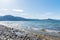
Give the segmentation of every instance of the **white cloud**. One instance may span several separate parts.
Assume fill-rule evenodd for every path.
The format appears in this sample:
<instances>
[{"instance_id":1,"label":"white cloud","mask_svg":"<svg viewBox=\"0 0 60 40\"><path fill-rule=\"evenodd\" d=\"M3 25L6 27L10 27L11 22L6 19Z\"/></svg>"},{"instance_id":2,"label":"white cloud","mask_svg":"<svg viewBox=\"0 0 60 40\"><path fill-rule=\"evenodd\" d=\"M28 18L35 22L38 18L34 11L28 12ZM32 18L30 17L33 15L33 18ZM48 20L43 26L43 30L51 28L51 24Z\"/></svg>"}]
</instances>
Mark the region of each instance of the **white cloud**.
<instances>
[{"instance_id":1,"label":"white cloud","mask_svg":"<svg viewBox=\"0 0 60 40\"><path fill-rule=\"evenodd\" d=\"M1 9L4 11L8 11L8 9Z\"/></svg>"},{"instance_id":2,"label":"white cloud","mask_svg":"<svg viewBox=\"0 0 60 40\"><path fill-rule=\"evenodd\" d=\"M42 19L47 19L52 17L53 13L54 12L42 12L44 13L40 13L40 15L38 14L34 15L35 18Z\"/></svg>"},{"instance_id":3,"label":"white cloud","mask_svg":"<svg viewBox=\"0 0 60 40\"><path fill-rule=\"evenodd\" d=\"M8 9L3 9L4 11L8 11Z\"/></svg>"},{"instance_id":4,"label":"white cloud","mask_svg":"<svg viewBox=\"0 0 60 40\"><path fill-rule=\"evenodd\" d=\"M10 9L4 8L6 9L2 8L0 10L0 15L17 15L15 16L20 15L22 15L26 13L23 13L23 10L18 9L20 10L14 9ZM20 14L20 13L21 13L22 14Z\"/></svg>"},{"instance_id":5,"label":"white cloud","mask_svg":"<svg viewBox=\"0 0 60 40\"><path fill-rule=\"evenodd\" d=\"M23 12L23 10L17 9L12 9L12 11L19 12Z\"/></svg>"},{"instance_id":6,"label":"white cloud","mask_svg":"<svg viewBox=\"0 0 60 40\"><path fill-rule=\"evenodd\" d=\"M1 12L10 12L10 10L8 9L0 9Z\"/></svg>"},{"instance_id":7,"label":"white cloud","mask_svg":"<svg viewBox=\"0 0 60 40\"><path fill-rule=\"evenodd\" d=\"M47 15L49 15L47 16L54 14L52 12L48 12L44 14Z\"/></svg>"},{"instance_id":8,"label":"white cloud","mask_svg":"<svg viewBox=\"0 0 60 40\"><path fill-rule=\"evenodd\" d=\"M0 9L0 11L5 12L23 12L25 10L17 9Z\"/></svg>"}]
</instances>

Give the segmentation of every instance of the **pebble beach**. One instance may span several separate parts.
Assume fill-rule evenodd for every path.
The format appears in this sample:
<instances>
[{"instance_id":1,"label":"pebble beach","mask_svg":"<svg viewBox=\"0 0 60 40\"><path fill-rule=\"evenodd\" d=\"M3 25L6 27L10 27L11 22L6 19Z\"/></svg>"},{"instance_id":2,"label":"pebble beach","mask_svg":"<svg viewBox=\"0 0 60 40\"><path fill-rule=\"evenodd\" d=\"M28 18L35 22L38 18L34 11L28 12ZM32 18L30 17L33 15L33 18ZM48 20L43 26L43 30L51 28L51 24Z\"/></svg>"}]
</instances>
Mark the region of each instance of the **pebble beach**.
<instances>
[{"instance_id":1,"label":"pebble beach","mask_svg":"<svg viewBox=\"0 0 60 40\"><path fill-rule=\"evenodd\" d=\"M12 28L7 27L3 25L0 25L0 40L60 40L60 37L49 35L42 34L32 33L28 31L24 31Z\"/></svg>"}]
</instances>

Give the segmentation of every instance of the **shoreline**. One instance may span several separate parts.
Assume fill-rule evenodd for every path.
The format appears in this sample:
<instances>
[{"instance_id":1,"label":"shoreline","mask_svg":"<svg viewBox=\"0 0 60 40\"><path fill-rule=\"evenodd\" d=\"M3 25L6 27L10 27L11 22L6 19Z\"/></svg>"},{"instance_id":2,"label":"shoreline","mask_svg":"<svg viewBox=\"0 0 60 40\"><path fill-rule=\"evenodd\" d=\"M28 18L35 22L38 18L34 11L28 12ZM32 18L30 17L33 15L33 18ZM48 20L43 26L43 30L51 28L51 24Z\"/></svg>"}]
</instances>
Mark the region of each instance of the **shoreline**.
<instances>
[{"instance_id":1,"label":"shoreline","mask_svg":"<svg viewBox=\"0 0 60 40\"><path fill-rule=\"evenodd\" d=\"M60 37L54 36L52 35L40 34L38 32L34 32L31 30L32 31L26 30L22 30L11 28L7 27L4 25L0 25L0 39L3 40L9 39L10 40L59 40L60 38Z\"/></svg>"},{"instance_id":2,"label":"shoreline","mask_svg":"<svg viewBox=\"0 0 60 40\"><path fill-rule=\"evenodd\" d=\"M60 31L52 30L40 28L31 28L31 30L25 29L20 29L16 27L14 28L15 27L10 27L6 25L7 26L5 27L12 28L24 31L30 31L31 32L32 31L36 33L43 34L47 34L51 35L52 34L54 36L59 36L60 38ZM1 23L0 25L2 25ZM5 25L4 23L3 25Z\"/></svg>"},{"instance_id":3,"label":"shoreline","mask_svg":"<svg viewBox=\"0 0 60 40\"><path fill-rule=\"evenodd\" d=\"M46 32L54 32L57 33L60 32L60 31L57 31L58 30L44 29L44 28L34 28L34 27L31 28L32 30L36 30L38 31L44 29ZM9 26L10 28L14 28L14 27L10 27L9 25L7 26L7 24L4 24L2 23L2 24L0 23L1 26L2 24L8 27ZM18 29L17 27L16 28ZM17 25L18 25L18 24ZM11 25L12 26L12 25Z\"/></svg>"}]
</instances>

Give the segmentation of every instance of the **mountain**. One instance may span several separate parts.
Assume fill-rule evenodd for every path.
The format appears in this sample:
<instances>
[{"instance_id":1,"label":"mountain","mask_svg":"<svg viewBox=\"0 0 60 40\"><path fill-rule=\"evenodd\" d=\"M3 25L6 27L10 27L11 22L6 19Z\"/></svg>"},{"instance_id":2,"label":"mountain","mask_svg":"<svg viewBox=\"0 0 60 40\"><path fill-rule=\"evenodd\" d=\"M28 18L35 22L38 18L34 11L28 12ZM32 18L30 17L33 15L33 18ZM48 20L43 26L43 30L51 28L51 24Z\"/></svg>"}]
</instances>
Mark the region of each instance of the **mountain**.
<instances>
[{"instance_id":1,"label":"mountain","mask_svg":"<svg viewBox=\"0 0 60 40\"><path fill-rule=\"evenodd\" d=\"M0 21L17 21L26 20L26 19L21 17L17 17L10 15L6 15L4 16L0 16Z\"/></svg>"},{"instance_id":2,"label":"mountain","mask_svg":"<svg viewBox=\"0 0 60 40\"><path fill-rule=\"evenodd\" d=\"M39 21L48 22L46 21L50 22L54 22L52 21L57 22L55 21L59 22L60 20L48 19L42 19L44 20L36 19L27 19L22 17L18 17L10 15L6 15L4 16L0 16L0 21Z\"/></svg>"},{"instance_id":3,"label":"mountain","mask_svg":"<svg viewBox=\"0 0 60 40\"><path fill-rule=\"evenodd\" d=\"M6 15L4 16L0 16L0 21L36 21L38 19L28 19L20 17L16 17L11 15Z\"/></svg>"}]
</instances>

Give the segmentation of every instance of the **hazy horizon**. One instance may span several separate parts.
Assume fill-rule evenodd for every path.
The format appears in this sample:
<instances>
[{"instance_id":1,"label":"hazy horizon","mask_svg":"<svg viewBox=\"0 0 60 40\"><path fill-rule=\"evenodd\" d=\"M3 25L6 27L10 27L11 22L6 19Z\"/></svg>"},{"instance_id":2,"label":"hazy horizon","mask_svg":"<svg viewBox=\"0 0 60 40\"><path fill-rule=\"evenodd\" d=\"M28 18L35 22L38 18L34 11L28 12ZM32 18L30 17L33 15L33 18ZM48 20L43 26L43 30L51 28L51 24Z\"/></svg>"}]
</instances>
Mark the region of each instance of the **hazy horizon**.
<instances>
[{"instance_id":1,"label":"hazy horizon","mask_svg":"<svg viewBox=\"0 0 60 40\"><path fill-rule=\"evenodd\" d=\"M60 19L60 0L0 0L0 16L9 15L17 16L27 18L31 18L34 19L32 18L37 19L49 19L47 18L56 19Z\"/></svg>"}]
</instances>

